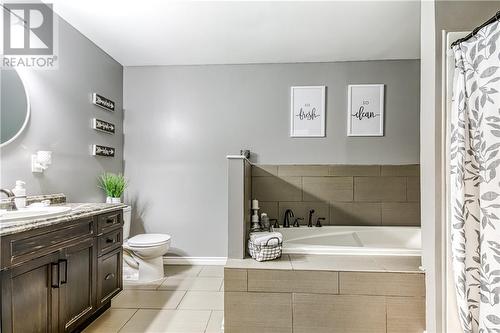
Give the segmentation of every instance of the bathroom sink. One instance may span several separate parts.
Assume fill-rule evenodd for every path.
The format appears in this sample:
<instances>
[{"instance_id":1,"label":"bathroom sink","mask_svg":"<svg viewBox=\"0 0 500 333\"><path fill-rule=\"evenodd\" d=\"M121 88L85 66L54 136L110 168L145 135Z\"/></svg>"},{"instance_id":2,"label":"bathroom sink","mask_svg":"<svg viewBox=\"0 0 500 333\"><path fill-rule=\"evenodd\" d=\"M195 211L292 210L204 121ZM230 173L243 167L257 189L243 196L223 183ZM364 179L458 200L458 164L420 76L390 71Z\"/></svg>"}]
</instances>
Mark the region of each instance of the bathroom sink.
<instances>
[{"instance_id":1,"label":"bathroom sink","mask_svg":"<svg viewBox=\"0 0 500 333\"><path fill-rule=\"evenodd\" d=\"M15 221L36 219L54 217L68 213L71 211L71 207L53 207L49 206L47 207L27 208L18 210L10 211L4 210L0 210L0 223L15 222Z\"/></svg>"}]
</instances>

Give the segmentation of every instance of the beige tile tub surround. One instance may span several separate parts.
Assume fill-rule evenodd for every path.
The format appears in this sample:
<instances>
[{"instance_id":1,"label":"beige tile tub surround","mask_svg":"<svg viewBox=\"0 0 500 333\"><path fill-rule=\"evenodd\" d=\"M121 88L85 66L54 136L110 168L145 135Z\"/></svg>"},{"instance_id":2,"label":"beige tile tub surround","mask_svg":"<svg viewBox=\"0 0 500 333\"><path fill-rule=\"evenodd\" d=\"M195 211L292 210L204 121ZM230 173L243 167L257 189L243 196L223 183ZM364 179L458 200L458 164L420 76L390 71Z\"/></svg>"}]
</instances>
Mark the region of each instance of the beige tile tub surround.
<instances>
[{"instance_id":1,"label":"beige tile tub surround","mask_svg":"<svg viewBox=\"0 0 500 333\"><path fill-rule=\"evenodd\" d=\"M343 202L348 202L353 201L353 177L302 177L302 183L303 201L309 201L332 202L338 201Z\"/></svg>"},{"instance_id":2,"label":"beige tile tub surround","mask_svg":"<svg viewBox=\"0 0 500 333\"><path fill-rule=\"evenodd\" d=\"M425 296L425 292L424 275L419 273L412 274L410 273L394 273L388 272L384 273L362 272L340 272L339 283L340 293L354 295L375 295L398 296Z\"/></svg>"},{"instance_id":3,"label":"beige tile tub surround","mask_svg":"<svg viewBox=\"0 0 500 333\"><path fill-rule=\"evenodd\" d=\"M420 263L419 257L335 256L306 256L295 255L288 256L292 269L283 269L283 264L270 262L266 265L250 264L253 259L229 260L224 270L226 287L225 302L225 332L293 332L308 333L312 332L395 333L422 333L425 328L425 301L424 274L417 269Z\"/></svg>"},{"instance_id":4,"label":"beige tile tub surround","mask_svg":"<svg viewBox=\"0 0 500 333\"><path fill-rule=\"evenodd\" d=\"M356 202L406 202L406 177L354 177L354 185L355 191L354 198Z\"/></svg>"},{"instance_id":5,"label":"beige tile tub surround","mask_svg":"<svg viewBox=\"0 0 500 333\"><path fill-rule=\"evenodd\" d=\"M248 278L247 269L226 269L224 273L224 292L231 291L247 291L247 282Z\"/></svg>"},{"instance_id":6,"label":"beige tile tub surround","mask_svg":"<svg viewBox=\"0 0 500 333\"><path fill-rule=\"evenodd\" d=\"M293 294L293 333L308 333L312 332L323 333L329 333L333 332L338 333L352 332L361 333L385 333L387 324L386 320L385 297L381 296L362 296L338 295L297 294Z\"/></svg>"},{"instance_id":7,"label":"beige tile tub surround","mask_svg":"<svg viewBox=\"0 0 500 333\"><path fill-rule=\"evenodd\" d=\"M262 293L234 292L226 291L224 300L225 314L224 320L225 332L292 332L292 295L287 293Z\"/></svg>"},{"instance_id":8,"label":"beige tile tub surround","mask_svg":"<svg viewBox=\"0 0 500 333\"><path fill-rule=\"evenodd\" d=\"M387 333L421 332L424 332L425 314L425 297L386 297L387 311Z\"/></svg>"},{"instance_id":9,"label":"beige tile tub surround","mask_svg":"<svg viewBox=\"0 0 500 333\"><path fill-rule=\"evenodd\" d=\"M248 284L248 291L255 292L301 292L324 293L333 294L338 293L338 272L322 271L303 271L265 270L253 269L255 270L248 270L248 274L247 278Z\"/></svg>"},{"instance_id":10,"label":"beige tile tub surround","mask_svg":"<svg viewBox=\"0 0 500 333\"><path fill-rule=\"evenodd\" d=\"M252 165L252 197L260 200L261 212L266 212L272 218L277 218L282 224L285 209L292 209L296 217L303 218L302 224L306 224L309 210L315 209L314 223L317 217L325 217L324 225L363 225L420 226L420 187L419 164L410 165Z\"/></svg>"}]
</instances>

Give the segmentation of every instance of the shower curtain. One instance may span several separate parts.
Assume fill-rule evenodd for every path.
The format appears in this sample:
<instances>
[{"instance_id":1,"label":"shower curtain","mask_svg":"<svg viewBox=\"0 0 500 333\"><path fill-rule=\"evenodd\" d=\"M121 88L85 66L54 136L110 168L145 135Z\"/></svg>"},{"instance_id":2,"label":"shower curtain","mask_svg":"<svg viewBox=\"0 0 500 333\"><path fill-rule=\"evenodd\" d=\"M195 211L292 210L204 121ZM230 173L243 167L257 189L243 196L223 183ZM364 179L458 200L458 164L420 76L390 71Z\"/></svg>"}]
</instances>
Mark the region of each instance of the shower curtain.
<instances>
[{"instance_id":1,"label":"shower curtain","mask_svg":"<svg viewBox=\"0 0 500 333\"><path fill-rule=\"evenodd\" d=\"M500 28L498 21L481 29L476 36L454 47L455 63L451 117L451 135L450 158L451 164L450 187L451 209L450 213L452 258L457 297L459 318L464 332L500 332L500 68Z\"/></svg>"}]
</instances>

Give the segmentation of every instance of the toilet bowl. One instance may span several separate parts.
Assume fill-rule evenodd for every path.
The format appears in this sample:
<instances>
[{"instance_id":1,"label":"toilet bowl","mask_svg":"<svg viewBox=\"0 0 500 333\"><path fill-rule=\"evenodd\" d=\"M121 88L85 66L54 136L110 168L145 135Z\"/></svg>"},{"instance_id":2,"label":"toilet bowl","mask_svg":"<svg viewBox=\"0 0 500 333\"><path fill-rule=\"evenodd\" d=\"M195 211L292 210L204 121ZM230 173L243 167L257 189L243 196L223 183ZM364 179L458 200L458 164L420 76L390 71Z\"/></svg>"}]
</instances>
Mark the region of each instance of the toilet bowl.
<instances>
[{"instance_id":1,"label":"toilet bowl","mask_svg":"<svg viewBox=\"0 0 500 333\"><path fill-rule=\"evenodd\" d=\"M171 236L167 234L141 234L128 238L130 233L131 213L131 207L128 206L123 209L124 231L123 252L124 266L136 272L134 276L138 275L137 282L148 282L160 279L164 277L163 260L163 255L166 254L170 246Z\"/></svg>"}]
</instances>

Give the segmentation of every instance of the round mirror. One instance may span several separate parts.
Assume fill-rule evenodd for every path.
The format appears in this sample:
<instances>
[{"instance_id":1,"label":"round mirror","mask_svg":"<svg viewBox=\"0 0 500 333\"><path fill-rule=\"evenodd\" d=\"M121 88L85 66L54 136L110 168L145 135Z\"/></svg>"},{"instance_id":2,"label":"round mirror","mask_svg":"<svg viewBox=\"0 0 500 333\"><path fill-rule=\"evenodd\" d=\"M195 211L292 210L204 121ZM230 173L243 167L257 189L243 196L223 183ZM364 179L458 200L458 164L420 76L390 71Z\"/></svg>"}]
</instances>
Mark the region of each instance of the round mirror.
<instances>
[{"instance_id":1,"label":"round mirror","mask_svg":"<svg viewBox=\"0 0 500 333\"><path fill-rule=\"evenodd\" d=\"M19 136L27 125L30 114L29 98L24 83L16 70L0 70L0 88L1 92L0 99L0 147L4 146L13 141Z\"/></svg>"}]
</instances>

